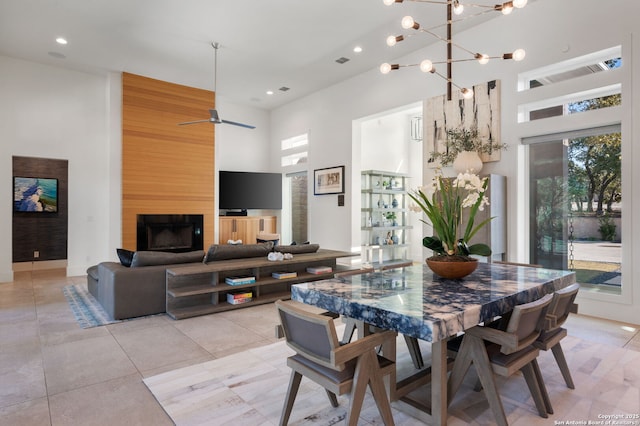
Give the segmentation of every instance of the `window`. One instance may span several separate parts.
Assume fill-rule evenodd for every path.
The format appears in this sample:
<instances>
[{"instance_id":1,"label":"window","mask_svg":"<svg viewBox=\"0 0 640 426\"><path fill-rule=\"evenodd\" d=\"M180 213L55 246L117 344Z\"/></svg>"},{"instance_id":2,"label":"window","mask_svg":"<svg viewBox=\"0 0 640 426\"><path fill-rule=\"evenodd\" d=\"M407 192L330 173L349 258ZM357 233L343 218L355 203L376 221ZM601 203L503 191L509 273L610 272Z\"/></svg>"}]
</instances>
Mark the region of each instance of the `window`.
<instances>
[{"instance_id":1,"label":"window","mask_svg":"<svg viewBox=\"0 0 640 426\"><path fill-rule=\"evenodd\" d=\"M282 222L281 237L283 241L301 243L307 241L307 203L308 185L306 165L308 156L308 134L301 135L282 140L281 143L281 166L286 175L285 184L285 202L282 214Z\"/></svg>"},{"instance_id":2,"label":"window","mask_svg":"<svg viewBox=\"0 0 640 426\"><path fill-rule=\"evenodd\" d=\"M294 166L307 163L307 159L308 135L306 134L305 134L282 140L281 145L282 154L281 159L281 167L287 167Z\"/></svg>"},{"instance_id":3,"label":"window","mask_svg":"<svg viewBox=\"0 0 640 426\"><path fill-rule=\"evenodd\" d=\"M576 132L575 136L565 135L555 140L532 144L530 148L530 262L551 268L576 270L577 282L589 286L600 286L598 289L619 294L621 285L622 225L621 132L602 133L596 128L591 132Z\"/></svg>"},{"instance_id":4,"label":"window","mask_svg":"<svg viewBox=\"0 0 640 426\"><path fill-rule=\"evenodd\" d=\"M621 45L521 74L519 80L520 91L528 91L523 97L528 101L519 105L519 122L555 118L539 124L544 134L523 138L522 143L529 146L529 262L550 268L576 270L576 280L585 288L592 288L596 293L622 294L623 207L622 178L622 71ZM583 114L585 118L570 117Z\"/></svg>"},{"instance_id":5,"label":"window","mask_svg":"<svg viewBox=\"0 0 640 426\"><path fill-rule=\"evenodd\" d=\"M616 82L594 85L591 81L583 79L595 73L603 73L599 81L612 80L611 76L604 78L604 73L614 71L622 66L621 46L612 48L573 59L536 70L520 74L519 91L534 90L542 87L557 86L557 96L547 97L519 105L518 121L523 122L543 119L553 117L580 113L593 109L607 108L620 105L621 84ZM571 85L571 80L578 80L582 78L582 82Z\"/></svg>"}]
</instances>

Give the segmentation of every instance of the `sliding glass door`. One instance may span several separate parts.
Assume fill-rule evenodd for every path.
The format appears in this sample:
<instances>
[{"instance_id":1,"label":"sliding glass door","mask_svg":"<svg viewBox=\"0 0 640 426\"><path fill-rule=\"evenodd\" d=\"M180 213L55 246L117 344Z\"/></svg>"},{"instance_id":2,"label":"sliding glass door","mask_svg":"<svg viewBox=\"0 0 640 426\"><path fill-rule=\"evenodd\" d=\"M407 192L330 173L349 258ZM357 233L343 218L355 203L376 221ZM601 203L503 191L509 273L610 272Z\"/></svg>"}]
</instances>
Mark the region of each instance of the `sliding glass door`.
<instances>
[{"instance_id":1,"label":"sliding glass door","mask_svg":"<svg viewBox=\"0 0 640 426\"><path fill-rule=\"evenodd\" d=\"M586 131L530 145L530 262L550 268L576 270L577 282L609 292L620 293L621 283L622 233L622 211L623 201L621 179L621 136L619 132L600 133L596 131Z\"/></svg>"}]
</instances>

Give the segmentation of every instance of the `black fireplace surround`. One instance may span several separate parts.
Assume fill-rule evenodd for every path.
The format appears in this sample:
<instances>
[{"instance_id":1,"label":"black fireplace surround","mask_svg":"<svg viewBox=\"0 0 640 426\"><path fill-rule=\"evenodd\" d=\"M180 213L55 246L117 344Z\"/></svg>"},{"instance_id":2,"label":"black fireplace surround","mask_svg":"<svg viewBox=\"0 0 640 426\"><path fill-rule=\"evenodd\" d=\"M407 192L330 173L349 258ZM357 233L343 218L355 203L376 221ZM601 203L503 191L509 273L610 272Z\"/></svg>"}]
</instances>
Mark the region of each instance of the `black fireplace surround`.
<instances>
[{"instance_id":1,"label":"black fireplace surround","mask_svg":"<svg viewBox=\"0 0 640 426\"><path fill-rule=\"evenodd\" d=\"M190 251L203 250L203 215L152 214L154 215L137 215L137 250L161 251L170 252L186 252Z\"/></svg>"}]
</instances>

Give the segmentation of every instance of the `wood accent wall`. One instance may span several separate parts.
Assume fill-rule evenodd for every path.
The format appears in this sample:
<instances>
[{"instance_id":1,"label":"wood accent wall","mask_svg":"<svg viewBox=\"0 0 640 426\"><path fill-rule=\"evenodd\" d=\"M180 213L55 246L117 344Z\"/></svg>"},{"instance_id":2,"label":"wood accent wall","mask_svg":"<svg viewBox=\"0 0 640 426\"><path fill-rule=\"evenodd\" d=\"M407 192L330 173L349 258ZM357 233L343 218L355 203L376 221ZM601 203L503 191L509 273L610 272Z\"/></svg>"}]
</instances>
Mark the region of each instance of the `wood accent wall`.
<instances>
[{"instance_id":1,"label":"wood accent wall","mask_svg":"<svg viewBox=\"0 0 640 426\"><path fill-rule=\"evenodd\" d=\"M136 214L204 214L204 247L208 247L214 240L215 170L214 155L214 124L202 123L185 126L177 126L181 122L209 118L208 109L213 108L215 96L213 92L170 83L123 72L122 79L123 88L122 97L122 244L125 249L136 250Z\"/></svg>"}]
</instances>

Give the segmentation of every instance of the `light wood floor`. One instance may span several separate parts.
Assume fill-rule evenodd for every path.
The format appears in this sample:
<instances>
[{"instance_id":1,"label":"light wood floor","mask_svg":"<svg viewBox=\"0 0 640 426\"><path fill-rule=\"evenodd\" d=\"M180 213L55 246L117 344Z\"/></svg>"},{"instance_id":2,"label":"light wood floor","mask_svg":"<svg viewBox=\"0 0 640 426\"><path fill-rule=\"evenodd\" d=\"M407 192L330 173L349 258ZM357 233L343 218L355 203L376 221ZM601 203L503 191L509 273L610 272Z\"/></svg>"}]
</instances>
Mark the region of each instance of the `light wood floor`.
<instances>
[{"instance_id":1,"label":"light wood floor","mask_svg":"<svg viewBox=\"0 0 640 426\"><path fill-rule=\"evenodd\" d=\"M25 276L10 283L0 283L0 425L172 425L172 421L143 382L147 377L240 353L276 342L273 330L277 320L274 305L266 305L178 321L174 321L163 315L88 329L79 329L62 293L62 286L85 282L85 277L42 276ZM636 326L575 315L566 323L570 335L589 342L640 351L640 337ZM590 411L611 414L607 410L626 398L634 398L637 406L640 395L621 394L619 388L597 390L601 383L587 389L578 390L568 399L558 402L559 406L571 404L585 392L601 392L601 396L583 395L601 403L601 408L591 406ZM453 419L452 424L482 423L484 417L469 421L482 404L479 399L470 404L455 401L451 409L460 411L460 418ZM634 372L623 372L623 379L639 389L638 369ZM419 424L414 420L406 419L398 424ZM208 417L209 424L219 424L214 417ZM513 424L531 424L522 419ZM551 419L536 424L554 424ZM587 370L574 373L589 375ZM364 418L362 424L370 424Z\"/></svg>"}]
</instances>

